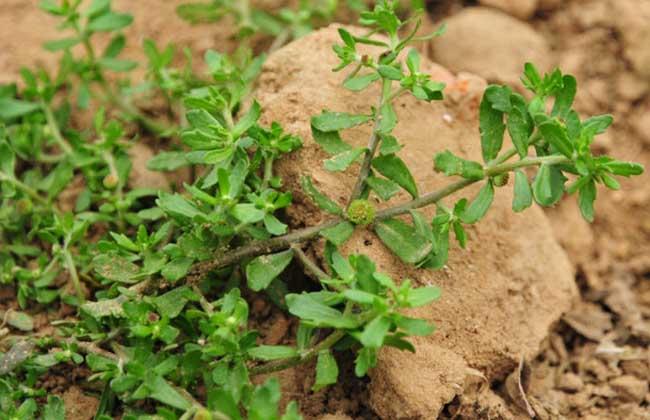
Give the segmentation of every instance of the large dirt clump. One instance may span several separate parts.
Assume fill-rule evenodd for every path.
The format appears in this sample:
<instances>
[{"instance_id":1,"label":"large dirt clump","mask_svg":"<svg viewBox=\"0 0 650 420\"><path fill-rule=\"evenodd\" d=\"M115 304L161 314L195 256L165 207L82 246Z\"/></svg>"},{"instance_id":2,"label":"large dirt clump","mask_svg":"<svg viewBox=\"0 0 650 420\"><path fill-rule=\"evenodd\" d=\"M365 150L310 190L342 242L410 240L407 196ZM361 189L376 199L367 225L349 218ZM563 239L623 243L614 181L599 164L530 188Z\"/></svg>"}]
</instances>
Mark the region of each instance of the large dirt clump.
<instances>
[{"instance_id":1,"label":"large dirt clump","mask_svg":"<svg viewBox=\"0 0 650 420\"><path fill-rule=\"evenodd\" d=\"M478 377L488 381L503 378L516 367L521 357L529 358L535 355L550 326L568 309L576 292L571 267L566 256L552 236L549 224L541 210L534 208L523 214L515 214L510 210L511 186L499 191L488 217L469 231L470 240L468 250L452 249L448 266L440 271L421 270L404 264L389 252L371 231L359 229L346 245L344 251L350 253L363 253L372 257L380 269L398 278L409 278L420 285L435 284L443 288L442 300L414 313L437 324L439 330L431 336L416 340L416 355L390 350L382 352L378 368L371 375L370 404L381 418L435 418L443 407ZM324 109L366 114L378 95L376 88L355 94L341 87L345 74L331 72L338 62L330 46L339 42L336 27L332 26L302 38L270 56L265 66L256 95L265 110L263 122L279 121L288 130L304 138L304 148L279 162L278 171L294 195L295 205L289 215L292 226L313 225L327 218L301 192L298 180L300 174L310 174L319 188L343 205L356 177L356 168L344 174L326 172L321 161L328 157L311 138L309 118ZM400 121L394 134L406 145L399 154L410 167L423 193L441 187L450 181L432 171L432 158L435 152L447 149L474 160L480 158L476 105L482 91L476 88L476 78L468 75L456 77L442 67L424 60L424 69L449 84L450 100L428 104L409 97L400 98L395 106ZM356 146L366 146L370 128L362 127L344 132L344 139ZM433 207L422 210L428 218L436 212ZM462 193L470 199L475 190ZM407 200L402 194L395 201Z\"/></svg>"},{"instance_id":2,"label":"large dirt clump","mask_svg":"<svg viewBox=\"0 0 650 420\"><path fill-rule=\"evenodd\" d=\"M480 75L490 81L512 84L517 84L525 62L534 62L541 70L546 70L551 66L550 51L545 39L527 24L498 10L484 7L467 8L445 20L447 27L445 35L432 41L433 56L436 61L455 72L466 71Z\"/></svg>"}]
</instances>

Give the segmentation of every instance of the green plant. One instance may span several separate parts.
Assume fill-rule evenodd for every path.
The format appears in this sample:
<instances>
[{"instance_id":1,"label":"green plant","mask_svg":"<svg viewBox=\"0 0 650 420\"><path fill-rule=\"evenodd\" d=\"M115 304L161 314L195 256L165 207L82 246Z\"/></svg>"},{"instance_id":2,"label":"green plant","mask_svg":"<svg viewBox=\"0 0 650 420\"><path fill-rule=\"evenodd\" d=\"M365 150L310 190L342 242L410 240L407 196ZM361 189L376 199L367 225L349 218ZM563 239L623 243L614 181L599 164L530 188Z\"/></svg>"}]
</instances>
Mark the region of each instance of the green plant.
<instances>
[{"instance_id":1,"label":"green plant","mask_svg":"<svg viewBox=\"0 0 650 420\"><path fill-rule=\"evenodd\" d=\"M56 322L58 333L47 339L31 334L35 326L27 312L9 311L3 315L7 325L24 333L16 336L3 329L0 392L3 418L63 418L62 401L51 395L40 408L46 394L37 381L58 365L86 365L93 373L87 380L101 385L101 399L96 419L107 419L120 412L126 418L236 419L300 419L298 404L291 403L279 414L280 389L275 377L257 385L250 379L315 360L315 391L338 381L337 351L355 355L355 373L361 377L376 364L378 350L386 345L415 352L408 337L432 334L434 327L428 321L407 316L404 310L428 304L440 296L438 287L417 287L410 280L387 277L366 255L343 255L340 248L357 229L371 229L404 262L433 270L446 264L451 232L463 248L467 240L465 227L485 217L498 187L506 187L508 174L514 172L514 211L521 211L533 204L553 205L566 193L577 193L583 217L592 221L597 182L618 189L616 177L638 175L644 170L640 165L592 155L590 143L613 122L609 115L582 120L571 108L576 91L575 79L558 71L542 76L528 63L522 81L533 97L530 101L504 85L487 87L479 114L483 162L469 161L444 150L433 157L434 170L458 179L440 190L423 192L398 154L403 146L392 133L398 123L393 101L405 94L427 102L442 99L444 86L421 71L419 54L408 46L427 37L417 36L419 13L404 21L398 18L396 1L379 1L373 10L360 12L360 23L368 27L366 36L340 29L341 43L333 48L341 63L335 70L350 69L343 85L356 92L378 84L380 96L364 115L326 110L311 119L313 139L331 156L322 164L332 172L350 171L359 163L356 183L343 207L318 190L308 175L300 179L303 190L330 218L322 224L294 230L283 222L283 212L293 202L273 164L302 146L302 139L284 131L280 124L260 125L261 106L249 97L263 58L240 53L229 56L211 51L206 54L207 76L172 67L173 47L161 50L151 41L145 41L149 93L165 98L170 117L180 114L172 129L163 128L129 103L116 99L130 83L109 78L104 71L129 69L134 65L116 58L125 43L122 35L114 34L108 52L98 59L92 44L93 32L122 30L132 19L111 9L109 0L96 0L82 11L79 1L43 2L45 10L61 17L75 35L47 46L65 50L56 79L44 70L22 72L26 87L0 86L0 192L0 263L3 284L15 287L19 306L65 303L78 309L76 319ZM188 166L195 171L179 191L129 188L132 163L127 152L133 141L131 120L166 140L165 147L147 165L152 170L171 171ZM285 345L260 345L259 333L250 327L250 301L258 293L299 321L297 332ZM97 87L99 107L90 130L77 130L70 120ZM364 124L373 126L367 147L356 148L345 142L340 132ZM285 280L290 265L297 263L316 283L291 292ZM483 184L473 200L461 199L448 208L441 200L473 184ZM304 243L321 238L325 241L322 267L303 250ZM402 189L411 196L411 200L377 210L369 198L387 201ZM72 207L64 197L70 183L79 185ZM438 214L428 221L418 208L435 205ZM83 44L86 56L74 59L71 47ZM105 109L121 109L122 121L111 119ZM502 151L506 128L515 147ZM362 46L371 46L375 54L361 53ZM537 169L531 182L525 168ZM221 8L239 3L218 2Z\"/></svg>"}]
</instances>

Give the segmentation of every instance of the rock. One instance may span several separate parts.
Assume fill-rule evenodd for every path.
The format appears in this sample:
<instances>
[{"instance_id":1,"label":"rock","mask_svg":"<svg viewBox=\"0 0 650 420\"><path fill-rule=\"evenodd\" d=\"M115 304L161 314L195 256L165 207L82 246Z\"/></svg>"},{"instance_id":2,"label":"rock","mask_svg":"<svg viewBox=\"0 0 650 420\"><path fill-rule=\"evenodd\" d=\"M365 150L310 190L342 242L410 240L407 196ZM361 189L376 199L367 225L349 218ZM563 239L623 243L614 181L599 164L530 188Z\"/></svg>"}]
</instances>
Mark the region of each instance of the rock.
<instances>
[{"instance_id":1,"label":"rock","mask_svg":"<svg viewBox=\"0 0 650 420\"><path fill-rule=\"evenodd\" d=\"M647 145L650 145L650 113L647 108L639 111L630 116L630 124L637 134L640 140Z\"/></svg>"},{"instance_id":2,"label":"rock","mask_svg":"<svg viewBox=\"0 0 650 420\"><path fill-rule=\"evenodd\" d=\"M412 315L423 317L436 323L439 329L432 336L416 339L417 354L391 350L382 351L378 367L371 375L370 402L380 417L395 419L418 415L422 418L435 418L446 402L463 391L468 366L481 371L488 381L503 377L515 367L522 356L529 359L535 355L549 328L570 305L576 290L569 261L553 237L548 221L540 209L534 208L523 214L514 214L510 209L512 196L509 187L499 190L489 215L469 232L470 240L467 251L452 245L448 267L439 271L422 270L404 264L385 248L371 230L358 229L343 249L344 253L365 253L376 262L378 269L398 279L409 278L418 285L437 284L443 289L443 297L432 305L413 311ZM338 61L330 46L340 42L335 25L302 38L272 54L264 65L256 95L264 110L261 123L280 122L286 130L303 138L303 148L278 162L277 171L294 197L294 204L288 212L288 222L294 226L314 225L328 218L301 191L298 174L311 174L316 185L332 199L343 205L356 178L356 170L352 168L344 174L325 171L322 161L329 156L311 138L310 117L325 109L344 112L367 113L379 94L377 85L358 94L342 88L345 72L331 73ZM409 167L424 193L448 184L449 180L433 171L431 158L435 152L448 149L467 158L481 159L476 106L459 108L456 102L436 102L428 104L405 95L394 106L400 120L394 134L407 145L399 154ZM363 126L343 132L343 137L354 146L367 145L370 128ZM450 77L447 70L424 59L422 69L438 77ZM425 208L422 213L427 217L435 215L435 208ZM472 118L448 118L462 113L473 114ZM407 200L406 194L400 194L392 203ZM463 196L472 197L478 190L464 191Z\"/></svg>"},{"instance_id":3,"label":"rock","mask_svg":"<svg viewBox=\"0 0 650 420\"><path fill-rule=\"evenodd\" d=\"M550 49L545 39L530 26L501 12L481 7L465 8L447 20L447 30L444 36L432 40L433 58L454 72L467 71L480 75L492 82L500 82L520 86L519 80L525 62L533 62L542 72L551 68Z\"/></svg>"},{"instance_id":4,"label":"rock","mask_svg":"<svg viewBox=\"0 0 650 420\"><path fill-rule=\"evenodd\" d=\"M580 376L570 372L564 374L558 379L557 384L557 388L561 390L574 393L579 391L585 386Z\"/></svg>"},{"instance_id":5,"label":"rock","mask_svg":"<svg viewBox=\"0 0 650 420\"><path fill-rule=\"evenodd\" d=\"M510 15L523 20L530 18L534 13L538 5L538 0L479 0L479 4L498 9Z\"/></svg>"},{"instance_id":6,"label":"rock","mask_svg":"<svg viewBox=\"0 0 650 420\"><path fill-rule=\"evenodd\" d=\"M610 0L608 10L608 19L612 20L615 28L620 33L623 46L623 53L626 59L631 63L633 68L638 75L645 78L650 78L650 50L647 45L650 45L650 25L647 24L650 19L650 2L646 1L628 0Z\"/></svg>"},{"instance_id":7,"label":"rock","mask_svg":"<svg viewBox=\"0 0 650 420\"><path fill-rule=\"evenodd\" d=\"M647 380L642 380L630 375L624 375L611 380L610 383L611 387L617 392L620 398L626 401L637 403L639 403L643 401L649 388Z\"/></svg>"},{"instance_id":8,"label":"rock","mask_svg":"<svg viewBox=\"0 0 650 420\"><path fill-rule=\"evenodd\" d=\"M327 414L319 418L319 420L353 420L352 418L344 414L337 413L335 414Z\"/></svg>"}]
</instances>

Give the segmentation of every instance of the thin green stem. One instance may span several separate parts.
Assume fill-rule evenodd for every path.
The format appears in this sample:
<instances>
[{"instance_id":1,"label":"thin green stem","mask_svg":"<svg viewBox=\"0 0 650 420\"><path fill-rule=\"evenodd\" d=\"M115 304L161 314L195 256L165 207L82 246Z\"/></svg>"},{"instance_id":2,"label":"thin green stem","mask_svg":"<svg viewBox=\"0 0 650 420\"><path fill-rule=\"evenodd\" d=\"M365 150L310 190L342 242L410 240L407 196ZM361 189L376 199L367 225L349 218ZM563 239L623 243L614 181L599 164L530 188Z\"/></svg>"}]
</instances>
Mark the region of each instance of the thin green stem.
<instances>
[{"instance_id":1,"label":"thin green stem","mask_svg":"<svg viewBox=\"0 0 650 420\"><path fill-rule=\"evenodd\" d=\"M271 157L265 158L264 165L263 181L262 182L261 189L263 190L267 188L271 179L273 176L273 165L274 159L271 155Z\"/></svg>"},{"instance_id":2,"label":"thin green stem","mask_svg":"<svg viewBox=\"0 0 650 420\"><path fill-rule=\"evenodd\" d=\"M249 372L251 376L255 376L280 371L293 367L309 361L317 357L320 351L325 350L330 348L343 338L348 333L344 330L336 330L323 340L313 347L300 355L292 358L278 360L250 368Z\"/></svg>"},{"instance_id":3,"label":"thin green stem","mask_svg":"<svg viewBox=\"0 0 650 420\"><path fill-rule=\"evenodd\" d=\"M200 263L194 266L187 281L193 283L199 281L206 272L231 265L243 259L285 250L294 244L306 241L316 237L324 230L335 226L345 220L341 217L335 217L321 224L297 230L285 235L272 238L268 240L254 242L230 252L224 254L212 260ZM423 195L413 200L378 211L374 221L379 221L404 214L412 210L435 204L446 197L484 179L463 179L452 183L436 191ZM485 174L490 177L502 174L520 168L532 166L538 166L544 163L550 165L570 163L570 159L555 155L535 158L527 158L519 161L494 165L485 169Z\"/></svg>"},{"instance_id":4,"label":"thin green stem","mask_svg":"<svg viewBox=\"0 0 650 420\"><path fill-rule=\"evenodd\" d=\"M365 182L369 175L372 161L376 153L378 147L381 141L379 130L381 122L381 108L390 99L392 81L388 79L383 79L381 95L376 110L375 108L374 123L370 137L364 159L361 165L358 176L347 204L348 208L352 202L360 197L364 189Z\"/></svg>"},{"instance_id":5,"label":"thin green stem","mask_svg":"<svg viewBox=\"0 0 650 420\"><path fill-rule=\"evenodd\" d=\"M35 201L44 206L49 206L56 215L61 216L62 214L60 210L47 199L43 197L35 190L13 176L10 176L0 171L0 181L4 181L8 182L12 184L18 189L22 191Z\"/></svg>"},{"instance_id":6,"label":"thin green stem","mask_svg":"<svg viewBox=\"0 0 650 420\"><path fill-rule=\"evenodd\" d=\"M294 254L298 259L306 270L313 274L318 280L323 280L328 279L331 277L324 271L314 262L306 255L299 245L294 245L291 247L294 253Z\"/></svg>"},{"instance_id":7,"label":"thin green stem","mask_svg":"<svg viewBox=\"0 0 650 420\"><path fill-rule=\"evenodd\" d=\"M79 299L83 302L85 299L76 267L70 250L66 247L63 251L64 262L71 279L76 292Z\"/></svg>"},{"instance_id":8,"label":"thin green stem","mask_svg":"<svg viewBox=\"0 0 650 420\"><path fill-rule=\"evenodd\" d=\"M64 139L61 133L59 126L49 105L45 101L41 101L41 106L46 118L47 125L51 133L54 140L61 149L66 155L72 155L73 150L69 143Z\"/></svg>"}]
</instances>

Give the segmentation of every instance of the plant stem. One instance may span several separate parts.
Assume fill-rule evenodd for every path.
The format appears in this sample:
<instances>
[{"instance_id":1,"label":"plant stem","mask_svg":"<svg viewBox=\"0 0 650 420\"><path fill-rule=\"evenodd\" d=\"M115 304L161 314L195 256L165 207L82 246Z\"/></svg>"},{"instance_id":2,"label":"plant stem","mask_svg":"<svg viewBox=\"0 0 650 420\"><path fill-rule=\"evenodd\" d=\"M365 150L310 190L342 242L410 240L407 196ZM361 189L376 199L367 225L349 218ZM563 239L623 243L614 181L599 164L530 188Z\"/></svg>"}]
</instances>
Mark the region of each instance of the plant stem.
<instances>
[{"instance_id":1,"label":"plant stem","mask_svg":"<svg viewBox=\"0 0 650 420\"><path fill-rule=\"evenodd\" d=\"M76 267L72 256L69 249L65 248L63 252L66 267L69 273L74 287L78 297L82 302L86 300L82 290L81 285Z\"/></svg>"},{"instance_id":2,"label":"plant stem","mask_svg":"<svg viewBox=\"0 0 650 420\"><path fill-rule=\"evenodd\" d=\"M266 189L273 175L273 165L274 159L271 155L271 157L265 158L264 165L264 170L263 179L261 187L262 190Z\"/></svg>"},{"instance_id":3,"label":"plant stem","mask_svg":"<svg viewBox=\"0 0 650 420\"><path fill-rule=\"evenodd\" d=\"M203 262L194 266L186 281L193 284L200 280L204 272L231 265L241 260L287 249L296 243L303 242L318 236L321 231L335 226L345 220L340 217L335 217L321 224L297 230L285 235L272 238L268 240L254 242L230 252L224 254L212 260ZM484 179L462 179L437 190L421 196L413 200L378 211L374 221L379 221L407 213L411 210L435 204L442 199ZM533 158L527 158L516 162L504 163L485 168L485 175L490 177L502 174L520 168L532 166L538 166L545 163L551 165L570 163L571 160L562 156L555 155Z\"/></svg>"},{"instance_id":4,"label":"plant stem","mask_svg":"<svg viewBox=\"0 0 650 420\"><path fill-rule=\"evenodd\" d=\"M315 346L298 356L291 358L274 361L261 365L250 368L249 372L251 376L270 373L286 369L309 361L317 357L321 350L329 349L347 334L347 332L343 330L336 330Z\"/></svg>"},{"instance_id":5,"label":"plant stem","mask_svg":"<svg viewBox=\"0 0 650 420\"><path fill-rule=\"evenodd\" d=\"M57 122L49 105L45 101L41 101L41 106L45 115L48 126L52 134L53 138L57 144L66 155L71 155L73 151L72 147L69 144L63 137Z\"/></svg>"},{"instance_id":6,"label":"plant stem","mask_svg":"<svg viewBox=\"0 0 650 420\"><path fill-rule=\"evenodd\" d=\"M329 279L330 277L326 272L321 269L318 265L309 258L299 246L294 244L291 247L295 255L300 261L306 270L312 273L318 280L325 279Z\"/></svg>"},{"instance_id":7,"label":"plant stem","mask_svg":"<svg viewBox=\"0 0 650 420\"><path fill-rule=\"evenodd\" d=\"M380 143L381 138L378 131L381 123L381 108L390 99L390 89L392 81L388 79L384 79L383 82L381 95L376 109L375 110L374 123L365 155L364 159L361 165L360 171L347 204L348 208L352 202L361 196L365 182L370 172L372 160Z\"/></svg>"}]
</instances>

